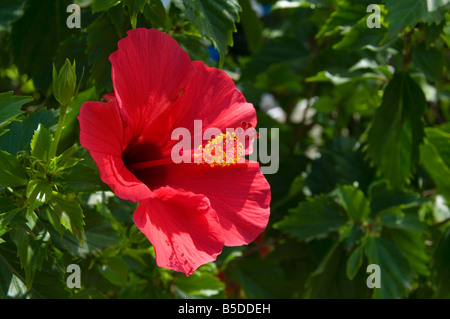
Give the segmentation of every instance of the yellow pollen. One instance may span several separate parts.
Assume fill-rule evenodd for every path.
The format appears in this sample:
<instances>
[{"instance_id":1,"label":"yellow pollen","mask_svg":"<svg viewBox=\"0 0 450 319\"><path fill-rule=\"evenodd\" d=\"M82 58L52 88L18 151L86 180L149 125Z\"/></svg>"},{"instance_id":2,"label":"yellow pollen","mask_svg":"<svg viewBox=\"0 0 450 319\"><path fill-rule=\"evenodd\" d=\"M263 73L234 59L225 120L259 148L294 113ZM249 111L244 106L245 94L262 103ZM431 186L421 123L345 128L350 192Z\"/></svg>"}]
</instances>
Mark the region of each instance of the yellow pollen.
<instances>
[{"instance_id":1,"label":"yellow pollen","mask_svg":"<svg viewBox=\"0 0 450 319\"><path fill-rule=\"evenodd\" d=\"M237 135L233 132L226 132L228 133L223 133L207 142L207 143L203 148L202 145L198 146L198 152L194 153L194 157L197 158L202 157L202 162L197 164L203 164L207 163L212 167L219 165L223 167L228 166L231 164L235 164L241 159L244 154L244 145L240 142L238 142Z\"/></svg>"}]
</instances>

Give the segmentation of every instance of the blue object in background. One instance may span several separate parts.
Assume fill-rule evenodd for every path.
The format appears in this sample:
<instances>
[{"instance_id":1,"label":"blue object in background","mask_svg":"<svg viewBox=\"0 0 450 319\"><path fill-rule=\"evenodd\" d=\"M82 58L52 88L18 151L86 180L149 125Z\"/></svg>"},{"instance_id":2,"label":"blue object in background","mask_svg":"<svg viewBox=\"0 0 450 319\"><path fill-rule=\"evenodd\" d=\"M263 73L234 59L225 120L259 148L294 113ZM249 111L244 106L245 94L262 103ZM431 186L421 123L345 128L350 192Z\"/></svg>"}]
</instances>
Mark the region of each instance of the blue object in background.
<instances>
[{"instance_id":1,"label":"blue object in background","mask_svg":"<svg viewBox=\"0 0 450 319\"><path fill-rule=\"evenodd\" d=\"M272 5L270 4L264 4L263 6L262 4L263 10L263 16L267 15L271 10Z\"/></svg>"},{"instance_id":2,"label":"blue object in background","mask_svg":"<svg viewBox=\"0 0 450 319\"><path fill-rule=\"evenodd\" d=\"M211 45L207 47L207 51L210 55L209 60L211 61L218 62L220 60L220 56L219 51L213 46L215 45Z\"/></svg>"}]
</instances>

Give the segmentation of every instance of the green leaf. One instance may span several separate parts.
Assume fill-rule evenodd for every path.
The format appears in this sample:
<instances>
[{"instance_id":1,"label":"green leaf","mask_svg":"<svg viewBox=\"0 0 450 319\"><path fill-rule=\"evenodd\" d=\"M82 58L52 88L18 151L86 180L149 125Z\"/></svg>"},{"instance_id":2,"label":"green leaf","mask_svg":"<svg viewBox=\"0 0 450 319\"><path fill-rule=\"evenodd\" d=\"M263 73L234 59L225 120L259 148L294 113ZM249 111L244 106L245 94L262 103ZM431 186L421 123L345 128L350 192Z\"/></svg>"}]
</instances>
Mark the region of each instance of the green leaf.
<instances>
[{"instance_id":1,"label":"green leaf","mask_svg":"<svg viewBox=\"0 0 450 319\"><path fill-rule=\"evenodd\" d=\"M425 39L425 43L427 46L431 46L436 40L440 38L441 34L443 34L443 30L445 25L444 21L439 24L425 24L424 27Z\"/></svg>"},{"instance_id":2,"label":"green leaf","mask_svg":"<svg viewBox=\"0 0 450 319\"><path fill-rule=\"evenodd\" d=\"M407 259L413 271L417 274L426 277L430 276L430 257L427 253L427 248L425 242L424 235L416 232L404 230L397 230L389 232L391 235L395 243L405 256Z\"/></svg>"},{"instance_id":3,"label":"green leaf","mask_svg":"<svg viewBox=\"0 0 450 319\"><path fill-rule=\"evenodd\" d=\"M356 272L355 276L351 281L346 275L348 264L348 256L341 245L336 241L329 249L315 269L310 275L305 285L306 290L305 294L306 298L331 298L333 299L348 298L356 299L369 297L370 291L365 284L365 274L362 272Z\"/></svg>"},{"instance_id":4,"label":"green leaf","mask_svg":"<svg viewBox=\"0 0 450 319\"><path fill-rule=\"evenodd\" d=\"M112 226L110 222L106 220L104 216L100 215L96 211L91 210L86 211L85 224L85 229L82 235L83 239L82 242L76 237L70 233L66 232L60 227L57 226L61 224L57 215L52 224L56 225L55 229L59 234L64 233L64 236L60 237L52 234L52 239L58 247L63 247L71 256L85 258L89 255L96 255L100 253L106 248L115 246L121 244L116 231Z\"/></svg>"},{"instance_id":5,"label":"green leaf","mask_svg":"<svg viewBox=\"0 0 450 319\"><path fill-rule=\"evenodd\" d=\"M358 221L366 220L370 215L371 211L370 207L370 203L367 199L362 191L350 185L345 185L337 188L337 193L340 199L342 205L347 213L348 217L353 220Z\"/></svg>"},{"instance_id":6,"label":"green leaf","mask_svg":"<svg viewBox=\"0 0 450 319\"><path fill-rule=\"evenodd\" d=\"M356 248L351 254L349 258L348 258L346 271L347 277L351 280L353 280L358 272L363 262L364 250L364 244L362 244Z\"/></svg>"},{"instance_id":7,"label":"green leaf","mask_svg":"<svg viewBox=\"0 0 450 319\"><path fill-rule=\"evenodd\" d=\"M28 208L28 212L32 212L37 208L46 203L51 199L52 195L52 188L50 184L46 181L42 180L30 180L27 187L26 193L29 206Z\"/></svg>"},{"instance_id":8,"label":"green leaf","mask_svg":"<svg viewBox=\"0 0 450 319\"><path fill-rule=\"evenodd\" d=\"M39 209L40 218L50 223L60 236L63 236L66 230L66 229L62 224L59 216L55 213L53 211L50 207L46 206L44 206Z\"/></svg>"},{"instance_id":9,"label":"green leaf","mask_svg":"<svg viewBox=\"0 0 450 319\"><path fill-rule=\"evenodd\" d=\"M44 260L42 266L42 270L36 273L33 283L33 287L30 291L33 298L50 299L66 299L69 297L70 293L67 288L66 278L71 274L65 272L67 265L61 257L49 250L48 259Z\"/></svg>"},{"instance_id":10,"label":"green leaf","mask_svg":"<svg viewBox=\"0 0 450 319\"><path fill-rule=\"evenodd\" d=\"M77 117L79 114L80 109L83 103L90 100L96 100L97 98L95 87L91 86L87 90L77 93L73 100L68 105L60 140L58 144L58 150L62 150L69 149L73 148L73 144L74 140L78 140L79 136L79 123Z\"/></svg>"},{"instance_id":11,"label":"green leaf","mask_svg":"<svg viewBox=\"0 0 450 319\"><path fill-rule=\"evenodd\" d=\"M21 122L14 122L9 125L9 131L0 137L0 145L2 149L12 154L16 154L20 151L25 150L29 150L30 143L36 129L38 128L39 124L48 128L57 117L58 112L53 110L46 110L45 108L33 112L25 116L21 116L17 119Z\"/></svg>"},{"instance_id":12,"label":"green leaf","mask_svg":"<svg viewBox=\"0 0 450 319\"><path fill-rule=\"evenodd\" d=\"M4 151L0 151L0 186L7 187L13 187L25 185L27 182L27 178L24 169L16 157Z\"/></svg>"},{"instance_id":13,"label":"green leaf","mask_svg":"<svg viewBox=\"0 0 450 319\"><path fill-rule=\"evenodd\" d=\"M310 53L303 43L296 38L286 37L281 37L268 40L254 55L250 61L244 66L242 77L243 80L253 82L254 80L259 74L267 71L271 65L283 63L284 64L289 64L293 71L303 69L307 64Z\"/></svg>"},{"instance_id":14,"label":"green leaf","mask_svg":"<svg viewBox=\"0 0 450 319\"><path fill-rule=\"evenodd\" d=\"M12 241L0 246L0 298L43 299L62 299L68 298L68 292L65 280L66 273L62 271L63 267L59 262L56 257L49 252L48 259L43 261L42 266L40 271L36 272L31 289L27 291L24 275L20 268L20 262L16 255L16 250Z\"/></svg>"},{"instance_id":15,"label":"green leaf","mask_svg":"<svg viewBox=\"0 0 450 319\"><path fill-rule=\"evenodd\" d=\"M52 160L49 167L50 172L54 174L59 173L73 167L83 160L82 158L76 158L72 156L77 152L78 148L75 144L73 146L69 148L62 153L57 157L53 159Z\"/></svg>"},{"instance_id":16,"label":"green leaf","mask_svg":"<svg viewBox=\"0 0 450 319\"><path fill-rule=\"evenodd\" d=\"M442 21L443 15L441 9L444 13L448 4L448 0L429 0L425 1L421 0L404 0L400 1L394 0L386 0L386 8L388 9L388 13L386 19L389 23L388 32L385 39L391 39L404 31L408 27L414 27L419 22L435 23Z\"/></svg>"},{"instance_id":17,"label":"green leaf","mask_svg":"<svg viewBox=\"0 0 450 319\"><path fill-rule=\"evenodd\" d=\"M16 250L12 241L0 246L0 298L43 299L67 299L69 295L66 284L66 278L65 268L55 256L49 250L48 259L44 260L42 264L41 270L36 272L33 282L33 286L28 290L25 284L25 277L23 272L20 268L20 262L16 255Z\"/></svg>"},{"instance_id":18,"label":"green leaf","mask_svg":"<svg viewBox=\"0 0 450 319\"><path fill-rule=\"evenodd\" d=\"M131 243L141 243L146 241L147 239L145 235L137 228L135 224L133 224L130 229L128 235L128 237Z\"/></svg>"},{"instance_id":19,"label":"green leaf","mask_svg":"<svg viewBox=\"0 0 450 319\"><path fill-rule=\"evenodd\" d=\"M26 286L28 291L31 287L35 276L36 271L40 270L45 259L47 259L47 247L50 240L50 236L46 229L39 225L37 216L33 213L28 215L29 217L29 221L28 225L33 234L28 234L28 232L22 229L12 230L10 233L10 237L17 247L17 255L20 259L21 265L25 272Z\"/></svg>"},{"instance_id":20,"label":"green leaf","mask_svg":"<svg viewBox=\"0 0 450 319\"><path fill-rule=\"evenodd\" d=\"M3 245L0 245L0 299L11 298L26 298L29 294L27 288L25 284L25 279L20 269L20 263L15 254L14 247L6 247L7 244Z\"/></svg>"},{"instance_id":21,"label":"green leaf","mask_svg":"<svg viewBox=\"0 0 450 319\"><path fill-rule=\"evenodd\" d=\"M389 23L388 34L387 38L391 38L396 36L400 33L407 27L412 27L416 24L423 19L427 12L427 7L426 1L418 0L406 0L402 1L392 0L386 0L386 8L388 9L388 13L386 19Z\"/></svg>"},{"instance_id":22,"label":"green leaf","mask_svg":"<svg viewBox=\"0 0 450 319\"><path fill-rule=\"evenodd\" d=\"M279 92L277 91L285 92L286 90L290 90L294 91L301 92L302 88L300 83L301 79L300 75L293 73L289 64L285 63L281 63L279 64L275 64L270 66L266 73L259 74L254 84L255 88L263 89L266 90L270 88L273 92Z\"/></svg>"},{"instance_id":23,"label":"green leaf","mask_svg":"<svg viewBox=\"0 0 450 319\"><path fill-rule=\"evenodd\" d=\"M418 193L408 190L402 190L389 188L389 187L385 181L377 181L372 183L369 189L369 195L372 213L372 216L375 217L380 214L385 214L388 212L395 212L413 208L418 208L427 201L421 197Z\"/></svg>"},{"instance_id":24,"label":"green leaf","mask_svg":"<svg viewBox=\"0 0 450 319\"><path fill-rule=\"evenodd\" d=\"M190 296L194 296L211 297L216 296L225 289L224 284L220 279L213 274L207 272L201 271L197 271L188 277L184 276L177 276L174 280L174 284L177 290L179 290L184 294Z\"/></svg>"},{"instance_id":25,"label":"green leaf","mask_svg":"<svg viewBox=\"0 0 450 319\"><path fill-rule=\"evenodd\" d=\"M313 194L326 193L333 191L338 184L352 184L356 182L360 189L366 189L371 182L374 175L374 170L370 165L369 161L364 159L364 155L361 150L356 139L342 136L335 137L326 144L320 148L321 157L312 161L311 170L306 179L306 184Z\"/></svg>"},{"instance_id":26,"label":"green leaf","mask_svg":"<svg viewBox=\"0 0 450 319\"><path fill-rule=\"evenodd\" d=\"M146 6L147 0L125 0L125 5L127 5L131 21L131 25L133 29L136 28L137 22L137 17L139 13L143 13L144 8L145 4Z\"/></svg>"},{"instance_id":27,"label":"green leaf","mask_svg":"<svg viewBox=\"0 0 450 319\"><path fill-rule=\"evenodd\" d=\"M31 154L37 158L47 163L49 160L49 151L53 142L53 137L51 133L45 128L40 123L38 127L35 131L30 144L31 150Z\"/></svg>"},{"instance_id":28,"label":"green leaf","mask_svg":"<svg viewBox=\"0 0 450 319\"><path fill-rule=\"evenodd\" d=\"M46 90L51 83L52 75L52 63L60 42L69 34L70 30L66 24L67 13L66 8L73 1L66 0L58 1L56 4L48 1L31 0L26 2L24 9L24 15L13 23L10 40L10 48L14 63L16 64L21 74L27 74L31 77L36 88Z\"/></svg>"},{"instance_id":29,"label":"green leaf","mask_svg":"<svg viewBox=\"0 0 450 319\"><path fill-rule=\"evenodd\" d=\"M368 7L363 4L359 3L351 3L348 1L342 1L336 8L336 10L331 14L329 19L324 23L316 35L316 39L321 39L325 36L329 36L336 32L340 31L346 27L351 26L361 19L361 17L366 15L366 8Z\"/></svg>"},{"instance_id":30,"label":"green leaf","mask_svg":"<svg viewBox=\"0 0 450 319\"><path fill-rule=\"evenodd\" d=\"M355 224L348 224L343 227L339 230L340 232L340 239L344 239L344 247L348 252L353 251L355 247L359 246L364 240L367 229L362 224L358 223L353 223Z\"/></svg>"},{"instance_id":31,"label":"green leaf","mask_svg":"<svg viewBox=\"0 0 450 319\"><path fill-rule=\"evenodd\" d=\"M8 285L8 290L2 292L2 295L6 297L21 298L25 297L27 294L27 288L23 281L19 278L16 274L12 273L10 278L10 282L6 285ZM1 272L4 273L4 271Z\"/></svg>"},{"instance_id":32,"label":"green leaf","mask_svg":"<svg viewBox=\"0 0 450 319\"><path fill-rule=\"evenodd\" d=\"M102 11L106 11L115 6L121 3L122 0L94 0L92 4L92 12L94 13Z\"/></svg>"},{"instance_id":33,"label":"green leaf","mask_svg":"<svg viewBox=\"0 0 450 319\"><path fill-rule=\"evenodd\" d=\"M13 205L12 201L8 198L0 197L0 200L2 203L6 201L9 207L4 208L3 206L0 210L1 211L5 213L0 213L0 237L12 229L9 225L11 221L20 210L20 209ZM0 244L2 243L2 239L0 238Z\"/></svg>"},{"instance_id":34,"label":"green leaf","mask_svg":"<svg viewBox=\"0 0 450 319\"><path fill-rule=\"evenodd\" d=\"M32 99L31 97L23 96L19 96L13 95L12 91L8 92L0 93L0 133L3 127L4 127L24 112L20 108L25 104L31 101ZM1 132L5 134L5 131Z\"/></svg>"},{"instance_id":35,"label":"green leaf","mask_svg":"<svg viewBox=\"0 0 450 319\"><path fill-rule=\"evenodd\" d=\"M253 299L258 298L270 299L276 296L285 297L287 292L285 287L289 284L288 278L286 278L284 271L276 261L268 258L264 259L253 257L241 258L231 272L232 277L240 286L245 298Z\"/></svg>"},{"instance_id":36,"label":"green leaf","mask_svg":"<svg viewBox=\"0 0 450 319\"><path fill-rule=\"evenodd\" d=\"M408 261L403 252L393 243L382 238L374 237L368 237L365 245L364 252L368 260L369 264L377 264L380 268L381 288L374 288L373 295L374 298L380 298L384 299L389 298L404 298L406 295L412 288L414 276Z\"/></svg>"},{"instance_id":37,"label":"green leaf","mask_svg":"<svg viewBox=\"0 0 450 319\"><path fill-rule=\"evenodd\" d=\"M167 29L168 19L169 21L166 10L160 0L151 0L144 6L143 13L144 17L149 21L152 26L152 27L157 28Z\"/></svg>"},{"instance_id":38,"label":"green leaf","mask_svg":"<svg viewBox=\"0 0 450 319\"><path fill-rule=\"evenodd\" d=\"M112 89L111 70L111 66L109 60L109 55L117 49L117 43L124 34L125 28L119 27L125 24L125 16L119 6L114 8L106 13L103 13L97 18L86 28L87 36L87 52L89 52L88 61L91 68L90 73L90 79L94 81L97 94L99 94L104 91Z\"/></svg>"},{"instance_id":39,"label":"green leaf","mask_svg":"<svg viewBox=\"0 0 450 319\"><path fill-rule=\"evenodd\" d=\"M84 219L83 211L78 202L70 199L66 196L55 192L53 192L53 196L49 204L53 212L58 217L61 224L63 226L73 234L77 236L80 241L84 240L83 239L82 235L84 231Z\"/></svg>"},{"instance_id":40,"label":"green leaf","mask_svg":"<svg viewBox=\"0 0 450 319\"><path fill-rule=\"evenodd\" d=\"M377 109L367 135L368 149L368 153L382 175L389 180L394 187L398 187L404 184L411 176L419 156L419 146L423 140L423 123L422 118L426 105L425 97L419 85L413 81L407 73L396 73L385 89L381 106Z\"/></svg>"},{"instance_id":41,"label":"green leaf","mask_svg":"<svg viewBox=\"0 0 450 319\"><path fill-rule=\"evenodd\" d=\"M426 128L425 131L426 136L430 143L432 143L434 147L438 150L440 156L446 165L450 167L450 140L449 142L450 134L450 126L445 124L439 126Z\"/></svg>"},{"instance_id":42,"label":"green leaf","mask_svg":"<svg viewBox=\"0 0 450 319\"><path fill-rule=\"evenodd\" d=\"M382 28L373 28L368 31L367 22L367 15L361 19L347 31L344 33L342 39L337 43L333 45L333 49L338 50L348 50L371 49L377 49L380 43L383 39L385 35L386 29Z\"/></svg>"},{"instance_id":43,"label":"green leaf","mask_svg":"<svg viewBox=\"0 0 450 319\"><path fill-rule=\"evenodd\" d=\"M385 214L380 217L380 222L385 226L389 228L394 229L406 230L414 232L423 233L427 231L426 225L422 223L416 215L410 214L406 214L401 211L396 211L391 213Z\"/></svg>"},{"instance_id":44,"label":"green leaf","mask_svg":"<svg viewBox=\"0 0 450 319\"><path fill-rule=\"evenodd\" d=\"M81 159L75 159L71 156L73 156L77 150L77 146L73 144L73 146L66 150L62 153L56 158L55 163L56 167L57 167L61 169L65 169L74 166L76 163L73 162L73 160L83 160Z\"/></svg>"},{"instance_id":45,"label":"green leaf","mask_svg":"<svg viewBox=\"0 0 450 319\"><path fill-rule=\"evenodd\" d=\"M122 258L118 257L112 257L114 258L109 258L105 260L102 264L97 267L98 272L110 282L115 285L119 286L123 286L127 283L128 277L128 269L125 263Z\"/></svg>"},{"instance_id":46,"label":"green leaf","mask_svg":"<svg viewBox=\"0 0 450 319\"><path fill-rule=\"evenodd\" d=\"M0 197L0 212L7 212L16 208L18 207L14 204L14 200L12 198L8 197Z\"/></svg>"},{"instance_id":47,"label":"green leaf","mask_svg":"<svg viewBox=\"0 0 450 319\"><path fill-rule=\"evenodd\" d=\"M450 176L450 134L438 128L428 128L425 130L427 138L424 144L420 146L421 161L424 167L433 180L440 192L450 201L450 179L447 177Z\"/></svg>"},{"instance_id":48,"label":"green leaf","mask_svg":"<svg viewBox=\"0 0 450 319\"><path fill-rule=\"evenodd\" d=\"M107 185L102 182L97 169L91 166L86 165L82 163L72 167L66 171L64 175L58 175L56 179L58 183L62 184L65 190L71 192L93 192L105 190L109 189Z\"/></svg>"},{"instance_id":49,"label":"green leaf","mask_svg":"<svg viewBox=\"0 0 450 319\"><path fill-rule=\"evenodd\" d=\"M239 13L241 9L237 0L183 0L187 17L192 24L197 28L202 36L210 40L220 53L220 58L219 67L223 66L225 56L227 52L227 45L233 45L233 40L232 33L236 31L235 23L239 21Z\"/></svg>"},{"instance_id":50,"label":"green leaf","mask_svg":"<svg viewBox=\"0 0 450 319\"><path fill-rule=\"evenodd\" d=\"M429 12L435 11L436 10L441 7L448 6L446 5L450 4L450 0L428 0L427 3L427 8Z\"/></svg>"},{"instance_id":51,"label":"green leaf","mask_svg":"<svg viewBox=\"0 0 450 319\"><path fill-rule=\"evenodd\" d=\"M436 287L436 298L450 298L450 284L449 280L444 280L450 278L450 238L450 227L445 232L438 243L435 251L433 256L432 273L432 280Z\"/></svg>"},{"instance_id":52,"label":"green leaf","mask_svg":"<svg viewBox=\"0 0 450 319\"><path fill-rule=\"evenodd\" d=\"M427 48L424 44L413 46L411 51L411 55L413 63L420 69L429 80L434 81L438 81L443 73L444 69L444 58L442 53L438 48L432 47Z\"/></svg>"},{"instance_id":53,"label":"green leaf","mask_svg":"<svg viewBox=\"0 0 450 319\"><path fill-rule=\"evenodd\" d=\"M314 277L319 275L324 274L325 271L330 262L329 262L333 257L340 249L339 244L338 242L335 242L330 248L323 258L320 262L316 269L312 272L308 281L309 281ZM333 266L336 266L336 263L332 263ZM307 282L306 286L310 285Z\"/></svg>"},{"instance_id":54,"label":"green leaf","mask_svg":"<svg viewBox=\"0 0 450 319\"><path fill-rule=\"evenodd\" d=\"M301 240L310 240L316 238L322 238L327 236L329 232L334 231L345 224L346 222L341 213L342 210L332 198L324 195L321 195L300 203L298 207L289 211L289 214L281 221L273 226Z\"/></svg>"},{"instance_id":55,"label":"green leaf","mask_svg":"<svg viewBox=\"0 0 450 319\"><path fill-rule=\"evenodd\" d=\"M244 30L250 51L254 53L263 45L263 25L261 21L257 16L254 10L251 5L250 0L239 0L239 4L242 8L241 19L241 23Z\"/></svg>"},{"instance_id":56,"label":"green leaf","mask_svg":"<svg viewBox=\"0 0 450 319\"><path fill-rule=\"evenodd\" d=\"M184 50L187 51L192 61L193 60L197 60L205 62L203 63L207 63L210 56L207 50L206 44L200 39L196 37L191 35L187 35L183 33L176 33L172 36Z\"/></svg>"},{"instance_id":57,"label":"green leaf","mask_svg":"<svg viewBox=\"0 0 450 319\"><path fill-rule=\"evenodd\" d=\"M353 78L346 76L342 76L338 74L336 75L329 73L331 72L325 71L320 71L316 75L306 78L307 82L330 82L336 85L339 85L347 83L353 80L351 79Z\"/></svg>"}]
</instances>

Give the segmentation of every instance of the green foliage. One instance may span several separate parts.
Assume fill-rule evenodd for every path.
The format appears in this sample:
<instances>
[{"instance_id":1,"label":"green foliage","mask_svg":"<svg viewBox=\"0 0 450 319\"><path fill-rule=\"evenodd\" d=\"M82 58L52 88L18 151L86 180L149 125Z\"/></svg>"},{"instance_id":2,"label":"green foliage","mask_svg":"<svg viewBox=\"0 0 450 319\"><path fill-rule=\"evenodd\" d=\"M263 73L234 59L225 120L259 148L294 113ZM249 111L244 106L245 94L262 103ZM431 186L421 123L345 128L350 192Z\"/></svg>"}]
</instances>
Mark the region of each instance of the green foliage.
<instances>
[{"instance_id":1,"label":"green foliage","mask_svg":"<svg viewBox=\"0 0 450 319\"><path fill-rule=\"evenodd\" d=\"M427 139L423 145L421 145L421 159L425 168L436 184L436 186L444 196L448 199L450 198L450 186L448 178L446 178L448 172L450 174L450 146L449 141L450 135L448 131L443 130L438 127L434 127L432 128L427 128L425 132L426 132Z\"/></svg>"},{"instance_id":2,"label":"green foliage","mask_svg":"<svg viewBox=\"0 0 450 319\"><path fill-rule=\"evenodd\" d=\"M349 0L261 1L261 7L248 0L172 0L167 8L161 0L108 0L74 1L81 6L82 28L68 29L66 7L72 1L2 0L0 8L0 298L450 298L450 124L450 78L449 74L450 18L448 0ZM108 58L129 29L141 27L156 28L173 36L192 58L226 71L258 112L258 128L279 128L280 168L276 174L267 175L272 194L271 217L265 232L248 246L226 247L216 261L203 266L189 277L157 266L153 247L133 223L132 215L137 204L116 198L101 181L95 163L79 143L78 113L84 101L100 99L112 91L111 66ZM81 289L66 286L69 264L79 264L81 271ZM371 263L380 266L380 289L366 286ZM367 24L379 18L379 28ZM372 3L376 10L367 10Z\"/></svg>"},{"instance_id":3,"label":"green foliage","mask_svg":"<svg viewBox=\"0 0 450 319\"><path fill-rule=\"evenodd\" d=\"M215 1L205 0L183 0L183 4L186 11L186 15L189 20L198 30L200 35L210 40L217 49L221 57L219 65L222 66L228 45L233 45L232 33L236 30L235 24L239 19L240 6L237 0L219 0Z\"/></svg>"},{"instance_id":4,"label":"green foliage","mask_svg":"<svg viewBox=\"0 0 450 319\"><path fill-rule=\"evenodd\" d=\"M52 60L60 42L66 38L70 33L69 29L65 26L66 8L72 2L68 1L59 1L56 5L50 1L42 1L36 0L25 2L23 15L12 23L11 33L9 46L12 60L22 74L26 74L33 79L34 86L42 90L46 90L50 84L52 72Z\"/></svg>"},{"instance_id":5,"label":"green foliage","mask_svg":"<svg viewBox=\"0 0 450 319\"><path fill-rule=\"evenodd\" d=\"M0 104L2 107L0 110L0 135L5 134L8 130L2 128L6 126L23 113L20 107L32 99L28 97L18 96L14 96L12 92L5 92L0 94Z\"/></svg>"},{"instance_id":6,"label":"green foliage","mask_svg":"<svg viewBox=\"0 0 450 319\"><path fill-rule=\"evenodd\" d=\"M0 180L0 185L4 187L9 186L13 187L25 185L27 182L24 169L21 165L18 159L10 154L4 151L0 151L0 171L1 175Z\"/></svg>"},{"instance_id":7,"label":"green foliage","mask_svg":"<svg viewBox=\"0 0 450 319\"><path fill-rule=\"evenodd\" d=\"M224 288L224 283L214 274L214 270L207 271L205 266L205 271L200 271L193 274L192 278L184 277L179 276L174 279L174 283L177 290L177 294L184 298L207 297L218 297L223 292Z\"/></svg>"},{"instance_id":8,"label":"green foliage","mask_svg":"<svg viewBox=\"0 0 450 319\"><path fill-rule=\"evenodd\" d=\"M313 200L302 202L296 210L291 210L290 214L281 221L275 225L277 227L301 240L307 240L326 237L329 231L337 230L341 226L345 225L345 221L342 217L337 206L331 198L323 196L318 196Z\"/></svg>"},{"instance_id":9,"label":"green foliage","mask_svg":"<svg viewBox=\"0 0 450 319\"><path fill-rule=\"evenodd\" d=\"M420 88L406 73L395 74L384 91L382 104L375 112L374 118L368 133L368 151L372 159L384 176L386 176L392 183L394 187L398 187L408 180L415 168L415 164L418 159L419 153L419 146L422 142L423 138L423 131L422 116L425 110L426 102L425 97Z\"/></svg>"}]
</instances>

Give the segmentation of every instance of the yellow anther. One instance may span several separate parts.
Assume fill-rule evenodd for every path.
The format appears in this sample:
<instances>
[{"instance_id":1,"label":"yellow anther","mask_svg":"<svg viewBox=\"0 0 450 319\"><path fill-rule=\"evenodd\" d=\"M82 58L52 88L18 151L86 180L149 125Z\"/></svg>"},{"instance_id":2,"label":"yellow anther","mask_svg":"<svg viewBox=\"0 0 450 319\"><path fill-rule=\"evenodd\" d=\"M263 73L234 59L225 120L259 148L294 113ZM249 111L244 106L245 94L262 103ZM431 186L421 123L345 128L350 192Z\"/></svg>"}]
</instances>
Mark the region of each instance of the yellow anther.
<instances>
[{"instance_id":1,"label":"yellow anther","mask_svg":"<svg viewBox=\"0 0 450 319\"><path fill-rule=\"evenodd\" d=\"M238 143L236 134L233 132L231 133L227 131L226 133L223 133L207 142L207 143L203 148L201 145L196 149L201 150L201 154L193 154L197 159L200 155L202 158L202 162L197 164L205 163L210 164L211 167L214 167L215 165L219 165L223 167L228 166L231 164L236 164L238 161L244 154L244 147L242 143Z\"/></svg>"}]
</instances>

